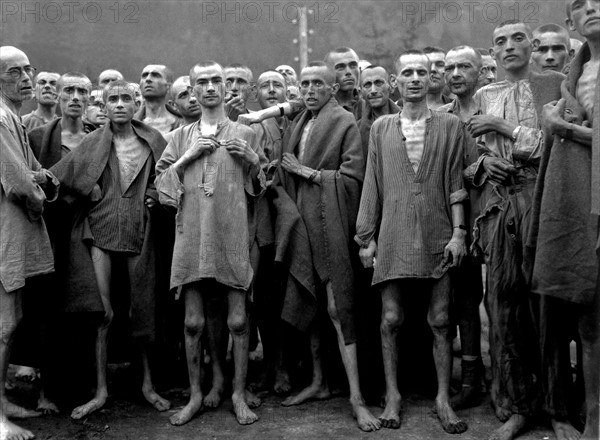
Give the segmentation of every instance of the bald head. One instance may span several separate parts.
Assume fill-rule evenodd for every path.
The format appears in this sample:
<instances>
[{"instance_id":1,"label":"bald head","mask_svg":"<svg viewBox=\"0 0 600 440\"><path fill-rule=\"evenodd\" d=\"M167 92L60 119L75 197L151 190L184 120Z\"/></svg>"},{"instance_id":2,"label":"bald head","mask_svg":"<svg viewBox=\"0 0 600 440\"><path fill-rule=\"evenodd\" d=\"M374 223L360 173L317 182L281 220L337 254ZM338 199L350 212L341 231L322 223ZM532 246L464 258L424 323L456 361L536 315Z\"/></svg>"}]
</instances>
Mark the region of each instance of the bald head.
<instances>
[{"instance_id":1,"label":"bald head","mask_svg":"<svg viewBox=\"0 0 600 440\"><path fill-rule=\"evenodd\" d=\"M114 69L107 69L100 73L98 77L98 85L103 88L110 83L115 81L124 79L123 75L118 71Z\"/></svg>"},{"instance_id":2,"label":"bald head","mask_svg":"<svg viewBox=\"0 0 600 440\"><path fill-rule=\"evenodd\" d=\"M19 110L22 102L33 97L33 85L32 81L36 70L31 66L28 58L26 54L18 48L11 46L2 46L0 49L0 93Z\"/></svg>"},{"instance_id":3,"label":"bald head","mask_svg":"<svg viewBox=\"0 0 600 440\"><path fill-rule=\"evenodd\" d=\"M294 68L288 65L281 65L277 67L276 66L275 70L284 76L285 79L287 84L296 84L297 80L297 74Z\"/></svg>"}]
</instances>

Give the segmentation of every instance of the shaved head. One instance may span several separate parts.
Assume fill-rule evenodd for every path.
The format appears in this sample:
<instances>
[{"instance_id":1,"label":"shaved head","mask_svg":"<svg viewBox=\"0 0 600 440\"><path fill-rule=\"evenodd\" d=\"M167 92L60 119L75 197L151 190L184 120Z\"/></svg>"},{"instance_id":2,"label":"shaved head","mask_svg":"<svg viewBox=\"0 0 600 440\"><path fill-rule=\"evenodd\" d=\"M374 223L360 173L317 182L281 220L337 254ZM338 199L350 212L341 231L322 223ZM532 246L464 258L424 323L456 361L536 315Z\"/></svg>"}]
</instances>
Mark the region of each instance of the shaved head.
<instances>
[{"instance_id":1,"label":"shaved head","mask_svg":"<svg viewBox=\"0 0 600 440\"><path fill-rule=\"evenodd\" d=\"M339 47L327 53L324 59L326 63L330 64L332 63L332 59L337 55L342 54L350 54L355 58L358 63L359 59L359 58L356 52L352 49L348 47Z\"/></svg>"},{"instance_id":2,"label":"shaved head","mask_svg":"<svg viewBox=\"0 0 600 440\"><path fill-rule=\"evenodd\" d=\"M336 75L334 71L327 63L319 61L309 63L305 68L303 68L301 72L301 76L310 69L314 71L318 69L319 71L323 73L324 78L328 85L332 85L336 83Z\"/></svg>"}]
</instances>

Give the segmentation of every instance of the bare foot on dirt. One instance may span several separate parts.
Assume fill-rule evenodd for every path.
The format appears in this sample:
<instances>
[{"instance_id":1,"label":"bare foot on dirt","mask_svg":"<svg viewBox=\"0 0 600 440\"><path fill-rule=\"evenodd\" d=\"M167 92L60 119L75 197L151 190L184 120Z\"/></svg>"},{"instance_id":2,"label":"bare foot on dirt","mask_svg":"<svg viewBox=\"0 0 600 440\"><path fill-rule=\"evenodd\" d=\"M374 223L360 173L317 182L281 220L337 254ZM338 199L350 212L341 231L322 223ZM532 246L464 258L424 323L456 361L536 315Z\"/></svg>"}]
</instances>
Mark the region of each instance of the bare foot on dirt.
<instances>
[{"instance_id":1,"label":"bare foot on dirt","mask_svg":"<svg viewBox=\"0 0 600 440\"><path fill-rule=\"evenodd\" d=\"M459 434L464 432L468 429L468 425L463 420L458 417L452 409L447 401L445 402L436 401L435 407L435 411L444 431L450 434Z\"/></svg>"},{"instance_id":2,"label":"bare foot on dirt","mask_svg":"<svg viewBox=\"0 0 600 440\"><path fill-rule=\"evenodd\" d=\"M390 396L384 398L385 405L383 413L379 417L382 427L392 429L399 429L400 425L401 397L399 393L398 395Z\"/></svg>"},{"instance_id":3,"label":"bare foot on dirt","mask_svg":"<svg viewBox=\"0 0 600 440\"><path fill-rule=\"evenodd\" d=\"M201 395L194 398L190 397L190 400L186 406L172 416L171 416L169 420L171 424L175 426L179 426L183 425L187 423L193 418L195 414L201 412L203 408L203 399Z\"/></svg>"},{"instance_id":4,"label":"bare foot on dirt","mask_svg":"<svg viewBox=\"0 0 600 440\"><path fill-rule=\"evenodd\" d=\"M45 415L52 415L59 414L59 410L55 403L44 396L42 394L38 399L36 411L40 412Z\"/></svg>"},{"instance_id":5,"label":"bare foot on dirt","mask_svg":"<svg viewBox=\"0 0 600 440\"><path fill-rule=\"evenodd\" d=\"M283 369L277 369L276 373L275 382L273 386L273 390L276 395L285 395L289 394L291 390L291 386L289 376L287 372Z\"/></svg>"},{"instance_id":6,"label":"bare foot on dirt","mask_svg":"<svg viewBox=\"0 0 600 440\"><path fill-rule=\"evenodd\" d=\"M581 433L574 428L569 422L561 420L553 419L551 421L554 432L556 436L557 440L579 440L581 437Z\"/></svg>"},{"instance_id":7,"label":"bare foot on dirt","mask_svg":"<svg viewBox=\"0 0 600 440\"><path fill-rule=\"evenodd\" d=\"M151 404L154 408L160 412L168 411L171 407L171 403L167 400L161 397L154 389L150 387L146 388L142 387L142 392L147 402Z\"/></svg>"},{"instance_id":8,"label":"bare foot on dirt","mask_svg":"<svg viewBox=\"0 0 600 440\"><path fill-rule=\"evenodd\" d=\"M43 414L39 412L27 409L15 404L8 401L9 400L5 400L1 403L4 409L4 413L7 418L14 419L23 419L39 417Z\"/></svg>"},{"instance_id":9,"label":"bare foot on dirt","mask_svg":"<svg viewBox=\"0 0 600 440\"><path fill-rule=\"evenodd\" d=\"M250 390L246 389L245 396L246 401L249 407L249 408L254 409L259 407L262 403L262 401L260 397L250 391Z\"/></svg>"},{"instance_id":10,"label":"bare foot on dirt","mask_svg":"<svg viewBox=\"0 0 600 440\"><path fill-rule=\"evenodd\" d=\"M292 406L297 405L313 400L325 400L331 398L332 396L328 388L324 386L311 384L311 385L303 390L298 394L294 396L290 396L282 402L282 406Z\"/></svg>"},{"instance_id":11,"label":"bare foot on dirt","mask_svg":"<svg viewBox=\"0 0 600 440\"><path fill-rule=\"evenodd\" d=\"M0 440L27 440L32 439L36 436L30 431L25 429L18 426L6 419L2 419L4 420L0 420Z\"/></svg>"},{"instance_id":12,"label":"bare foot on dirt","mask_svg":"<svg viewBox=\"0 0 600 440\"><path fill-rule=\"evenodd\" d=\"M240 396L234 393L232 396L233 411L239 424L244 425L248 425L253 423L257 421L258 417L248 406L245 400L245 396Z\"/></svg>"},{"instance_id":13,"label":"bare foot on dirt","mask_svg":"<svg viewBox=\"0 0 600 440\"><path fill-rule=\"evenodd\" d=\"M381 421L372 415L368 408L366 406L364 400L360 399L349 399L352 407L353 414L357 421L358 426L362 431L369 432L379 430L381 426Z\"/></svg>"},{"instance_id":14,"label":"bare foot on dirt","mask_svg":"<svg viewBox=\"0 0 600 440\"><path fill-rule=\"evenodd\" d=\"M219 407L222 402L223 395L224 389L223 385L213 385L209 392L204 398L204 405L208 408L215 408Z\"/></svg>"},{"instance_id":15,"label":"bare foot on dirt","mask_svg":"<svg viewBox=\"0 0 600 440\"><path fill-rule=\"evenodd\" d=\"M106 402L106 396L97 396L87 403L74 409L71 414L71 418L78 420L102 408Z\"/></svg>"},{"instance_id":16,"label":"bare foot on dirt","mask_svg":"<svg viewBox=\"0 0 600 440\"><path fill-rule=\"evenodd\" d=\"M511 417L513 415L512 411L499 407L495 407L494 409L496 416L500 421L504 423L508 421Z\"/></svg>"},{"instance_id":17,"label":"bare foot on dirt","mask_svg":"<svg viewBox=\"0 0 600 440\"><path fill-rule=\"evenodd\" d=\"M519 433L525 427L527 420L525 416L517 414L513 414L503 425L492 433L488 440L511 440L516 437Z\"/></svg>"}]
</instances>

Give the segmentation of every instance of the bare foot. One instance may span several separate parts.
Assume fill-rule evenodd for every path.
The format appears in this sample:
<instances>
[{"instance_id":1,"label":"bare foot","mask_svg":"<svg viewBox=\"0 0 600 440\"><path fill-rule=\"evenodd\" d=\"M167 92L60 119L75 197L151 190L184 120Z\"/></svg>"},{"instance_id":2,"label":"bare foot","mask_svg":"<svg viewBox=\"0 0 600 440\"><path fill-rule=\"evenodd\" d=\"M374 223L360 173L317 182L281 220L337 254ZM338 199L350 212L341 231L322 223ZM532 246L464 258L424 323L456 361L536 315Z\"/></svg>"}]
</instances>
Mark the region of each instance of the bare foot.
<instances>
[{"instance_id":1,"label":"bare foot","mask_svg":"<svg viewBox=\"0 0 600 440\"><path fill-rule=\"evenodd\" d=\"M213 384L213 386L208 394L204 398L204 402L203 400L204 405L208 408L215 408L219 407L222 401L222 397L224 392L224 388L223 385L217 386Z\"/></svg>"},{"instance_id":2,"label":"bare foot","mask_svg":"<svg viewBox=\"0 0 600 440\"><path fill-rule=\"evenodd\" d=\"M331 398L331 394L328 388L323 386L311 384L311 385L303 390L295 396L291 396L284 400L282 403L283 406L289 406L298 405L306 402L312 400L325 400Z\"/></svg>"},{"instance_id":3,"label":"bare foot","mask_svg":"<svg viewBox=\"0 0 600 440\"><path fill-rule=\"evenodd\" d=\"M525 427L527 420L525 416L517 414L513 414L503 425L492 433L488 440L511 440Z\"/></svg>"},{"instance_id":4,"label":"bare foot","mask_svg":"<svg viewBox=\"0 0 600 440\"><path fill-rule=\"evenodd\" d=\"M264 373L261 373L259 378L248 385L247 389L253 392L258 392L266 390L268 386L267 374L263 372Z\"/></svg>"},{"instance_id":5,"label":"bare foot","mask_svg":"<svg viewBox=\"0 0 600 440\"><path fill-rule=\"evenodd\" d=\"M366 406L362 398L358 399L350 399L351 404L353 413L359 427L362 431L369 432L379 430L381 426L381 421L373 416Z\"/></svg>"},{"instance_id":6,"label":"bare foot","mask_svg":"<svg viewBox=\"0 0 600 440\"><path fill-rule=\"evenodd\" d=\"M257 408L262 404L262 400L256 395L250 391L251 390L246 389L245 396L246 401L249 407L249 408L253 409Z\"/></svg>"},{"instance_id":7,"label":"bare foot","mask_svg":"<svg viewBox=\"0 0 600 440\"><path fill-rule=\"evenodd\" d=\"M558 440L579 440L582 434L574 428L569 422L555 419L552 419L551 421L554 432Z\"/></svg>"},{"instance_id":8,"label":"bare foot","mask_svg":"<svg viewBox=\"0 0 600 440\"><path fill-rule=\"evenodd\" d=\"M261 342L259 342L255 350L249 353L249 361L255 362L259 362L263 360L264 359L263 346Z\"/></svg>"},{"instance_id":9,"label":"bare foot","mask_svg":"<svg viewBox=\"0 0 600 440\"><path fill-rule=\"evenodd\" d=\"M0 420L0 440L26 440L33 439L35 436L31 431L24 429L18 426L6 419L2 419L4 420Z\"/></svg>"},{"instance_id":10,"label":"bare foot","mask_svg":"<svg viewBox=\"0 0 600 440\"><path fill-rule=\"evenodd\" d=\"M151 387L146 387L148 388L143 387L142 392L145 398L154 408L160 412L166 411L171 408L171 403L167 400L163 398Z\"/></svg>"},{"instance_id":11,"label":"bare foot","mask_svg":"<svg viewBox=\"0 0 600 440\"><path fill-rule=\"evenodd\" d=\"M106 396L97 396L87 403L74 409L71 414L71 418L78 420L82 418L103 407L106 401Z\"/></svg>"},{"instance_id":12,"label":"bare foot","mask_svg":"<svg viewBox=\"0 0 600 440\"><path fill-rule=\"evenodd\" d=\"M28 382L30 383L35 381L39 378L38 373L34 368L26 366L17 366L17 369L15 373L15 378L21 381Z\"/></svg>"},{"instance_id":13,"label":"bare foot","mask_svg":"<svg viewBox=\"0 0 600 440\"><path fill-rule=\"evenodd\" d=\"M467 424L455 414L447 401L445 402L436 401L435 410L437 416L441 423L442 427L447 433L452 434L459 434L465 432L468 428Z\"/></svg>"},{"instance_id":14,"label":"bare foot","mask_svg":"<svg viewBox=\"0 0 600 440\"><path fill-rule=\"evenodd\" d=\"M248 406L245 400L245 396L240 396L234 393L232 396L233 411L239 424L244 425L248 425L253 423L257 421L258 417Z\"/></svg>"},{"instance_id":15,"label":"bare foot","mask_svg":"<svg viewBox=\"0 0 600 440\"><path fill-rule=\"evenodd\" d=\"M12 403L6 400L2 404L4 409L4 413L7 418L14 419L23 419L39 417L43 414L39 412L27 409Z\"/></svg>"},{"instance_id":16,"label":"bare foot","mask_svg":"<svg viewBox=\"0 0 600 440\"><path fill-rule=\"evenodd\" d=\"M277 369L276 373L275 382L273 386L273 390L276 395L285 395L289 394L291 390L291 386L289 376L287 372L283 369Z\"/></svg>"},{"instance_id":17,"label":"bare foot","mask_svg":"<svg viewBox=\"0 0 600 440\"><path fill-rule=\"evenodd\" d=\"M198 397L190 397L188 404L175 414L171 416L169 420L172 425L176 426L180 426L185 424L191 420L195 414L201 412L203 408L203 399L201 395Z\"/></svg>"},{"instance_id":18,"label":"bare foot","mask_svg":"<svg viewBox=\"0 0 600 440\"><path fill-rule=\"evenodd\" d=\"M36 411L38 411L45 415L49 415L58 414L59 410L55 403L48 399L42 395L38 399Z\"/></svg>"},{"instance_id":19,"label":"bare foot","mask_svg":"<svg viewBox=\"0 0 600 440\"><path fill-rule=\"evenodd\" d=\"M400 425L401 398L400 394L393 396L389 396L384 399L385 404L385 408L383 412L379 417L382 427L392 429L399 429Z\"/></svg>"},{"instance_id":20,"label":"bare foot","mask_svg":"<svg viewBox=\"0 0 600 440\"><path fill-rule=\"evenodd\" d=\"M450 403L451 407L456 410L470 408L474 407L479 405L481 401L481 393L478 387L472 386L463 386L460 392L451 398Z\"/></svg>"},{"instance_id":21,"label":"bare foot","mask_svg":"<svg viewBox=\"0 0 600 440\"><path fill-rule=\"evenodd\" d=\"M494 407L496 416L500 421L504 423L508 421L511 417L513 414L511 410L509 410L499 407Z\"/></svg>"}]
</instances>

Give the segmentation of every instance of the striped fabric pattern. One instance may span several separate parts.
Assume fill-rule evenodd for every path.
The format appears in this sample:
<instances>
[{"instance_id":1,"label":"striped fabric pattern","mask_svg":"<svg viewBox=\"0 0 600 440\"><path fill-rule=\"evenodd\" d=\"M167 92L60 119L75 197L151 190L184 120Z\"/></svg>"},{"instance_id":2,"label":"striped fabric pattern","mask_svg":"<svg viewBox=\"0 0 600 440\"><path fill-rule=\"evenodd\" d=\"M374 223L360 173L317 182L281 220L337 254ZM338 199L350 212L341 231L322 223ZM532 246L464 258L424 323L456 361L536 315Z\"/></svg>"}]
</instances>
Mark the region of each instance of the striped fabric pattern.
<instances>
[{"instance_id":1,"label":"striped fabric pattern","mask_svg":"<svg viewBox=\"0 0 600 440\"><path fill-rule=\"evenodd\" d=\"M442 263L444 248L451 238L453 231L451 215L451 204L463 202L468 197L462 180L463 132L459 119L453 115L432 111L426 123L424 152L418 170L414 170L407 153L399 114L384 116L375 121L371 130L367 168L358 217L356 241L364 245L374 237L378 245L377 258L373 279L373 285L390 280L404 278L439 278L448 270Z\"/></svg>"}]
</instances>

